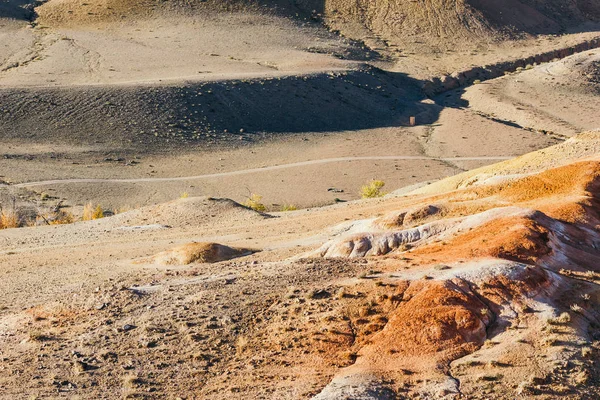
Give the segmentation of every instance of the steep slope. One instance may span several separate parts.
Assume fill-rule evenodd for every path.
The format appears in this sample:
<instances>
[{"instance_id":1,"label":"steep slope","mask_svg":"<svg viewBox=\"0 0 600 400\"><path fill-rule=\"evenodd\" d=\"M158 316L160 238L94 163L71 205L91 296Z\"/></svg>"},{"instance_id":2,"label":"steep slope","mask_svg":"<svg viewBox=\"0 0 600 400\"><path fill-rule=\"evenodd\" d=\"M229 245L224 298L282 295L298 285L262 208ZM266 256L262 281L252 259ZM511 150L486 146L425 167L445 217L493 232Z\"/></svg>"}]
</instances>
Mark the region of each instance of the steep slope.
<instances>
[{"instance_id":1,"label":"steep slope","mask_svg":"<svg viewBox=\"0 0 600 400\"><path fill-rule=\"evenodd\" d=\"M417 2L405 0L385 1L355 1L335 0L325 2L325 15L330 19L332 24L343 31L346 23L357 23L364 26L377 36L390 44L402 45L423 42L445 49L455 49L457 44L463 45L470 40L489 42L523 35L557 33L588 20L597 20L600 15L597 2L567 3L552 0L540 1L529 1L509 0L500 2L484 0L467 1L463 0L428 0Z\"/></svg>"},{"instance_id":2,"label":"steep slope","mask_svg":"<svg viewBox=\"0 0 600 400\"><path fill-rule=\"evenodd\" d=\"M397 308L386 316L387 324L358 351L356 363L342 371L317 398L332 399L354 393L353 387L377 389L385 392L438 397L465 395L472 399L493 394L495 398L511 398L516 395L571 393L576 398L591 393L589 386L598 374L579 354L579 346L597 339L598 308L589 299L596 298L600 239L597 228L600 218L600 161L596 154L592 159L549 169L542 163L531 164L536 157L560 164L577 157L577 152L598 144L598 132L576 139L586 143L579 150L574 141L495 166L496 177L486 182L419 200L419 205L361 224L362 232L354 232L324 245L316 254L325 257L382 257L372 278L380 280L382 286L404 286ZM527 359L545 354L554 359L567 359L579 366L576 370L560 372ZM519 175L508 175L525 159L536 172ZM528 365L534 373L518 383L518 366ZM431 382L414 386L415 376L428 377ZM446 186L440 181L437 190ZM526 350L519 343L531 346Z\"/></svg>"}]
</instances>

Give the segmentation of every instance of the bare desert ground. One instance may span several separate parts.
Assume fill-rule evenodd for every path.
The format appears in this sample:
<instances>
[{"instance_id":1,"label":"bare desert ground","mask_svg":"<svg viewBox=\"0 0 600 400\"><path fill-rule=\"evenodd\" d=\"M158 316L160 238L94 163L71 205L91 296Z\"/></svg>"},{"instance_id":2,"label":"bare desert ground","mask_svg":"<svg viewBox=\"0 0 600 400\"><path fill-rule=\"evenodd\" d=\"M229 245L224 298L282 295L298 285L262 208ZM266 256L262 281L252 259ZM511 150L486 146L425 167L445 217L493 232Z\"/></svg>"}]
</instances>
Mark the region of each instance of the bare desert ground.
<instances>
[{"instance_id":1,"label":"bare desert ground","mask_svg":"<svg viewBox=\"0 0 600 400\"><path fill-rule=\"evenodd\" d=\"M390 189L433 180L551 145L583 129L593 129L596 93L572 88L588 87L584 76L564 80L559 102L565 113L584 122L570 129L557 129L557 116L543 102L546 87L527 92L538 122L511 121L520 114L513 109L525 100L477 94L490 84L446 92L431 100L421 91L422 81L456 71L513 60L571 46L598 37L591 21L582 23L579 17L564 26L568 35L519 33L519 40L500 40L517 34L496 29L464 31L459 36L418 39L410 29L384 36L403 41L385 46L366 45L379 28L367 31L349 20L338 30L339 21L353 18L354 11L329 13L314 3L277 3L270 9L240 2L187 4L179 2L153 4L140 1L84 3L54 0L35 8L31 15L4 23L5 44L0 49L0 75L2 158L1 180L22 186L11 195L34 201L44 194L78 210L86 201L98 202L108 209L121 209L168 201L182 194L227 197L242 202L251 193L259 193L272 210L287 202L301 208L357 198L358 188L370 179L382 179ZM551 64L536 67L533 86L550 77ZM524 79L535 72L528 70L506 81ZM418 127L408 127L409 116L416 116ZM594 55L579 54L575 56L592 62ZM488 41L486 52L479 49L483 39ZM136 182L114 182L121 179L140 179ZM444 30L454 29L451 18ZM419 53L413 48L422 41ZM84 184L69 179L86 179Z\"/></svg>"},{"instance_id":2,"label":"bare desert ground","mask_svg":"<svg viewBox=\"0 0 600 400\"><path fill-rule=\"evenodd\" d=\"M100 0L0 1L0 399L121 399L333 399L587 399L600 397L599 235L600 115L600 4L596 1L396 1Z\"/></svg>"}]
</instances>

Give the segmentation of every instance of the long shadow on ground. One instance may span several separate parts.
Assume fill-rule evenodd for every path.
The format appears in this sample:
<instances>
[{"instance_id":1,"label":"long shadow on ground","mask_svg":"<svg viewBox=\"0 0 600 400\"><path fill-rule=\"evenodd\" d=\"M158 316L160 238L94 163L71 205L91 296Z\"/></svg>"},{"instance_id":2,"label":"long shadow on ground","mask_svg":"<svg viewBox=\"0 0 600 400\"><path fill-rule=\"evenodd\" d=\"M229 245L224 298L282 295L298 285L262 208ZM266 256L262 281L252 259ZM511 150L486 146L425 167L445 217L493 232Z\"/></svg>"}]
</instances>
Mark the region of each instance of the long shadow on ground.
<instances>
[{"instance_id":1,"label":"long shadow on ground","mask_svg":"<svg viewBox=\"0 0 600 400\"><path fill-rule=\"evenodd\" d=\"M30 0L0 0L0 18L8 18L20 20L31 20L34 18L35 14L33 10L33 6L34 2Z\"/></svg>"},{"instance_id":2,"label":"long shadow on ground","mask_svg":"<svg viewBox=\"0 0 600 400\"><path fill-rule=\"evenodd\" d=\"M385 72L370 66L358 71L321 74L311 76L212 82L198 82L173 86L92 86L63 88L23 89L7 89L0 91L0 140L14 139L48 143L65 142L73 144L90 144L99 143L130 147L144 146L147 150L157 146L250 139L259 134L276 134L306 132L329 132L406 125L411 115L417 115L420 123L430 123L436 120L441 107L421 102L426 98L420 88L422 83L402 74Z\"/></svg>"}]
</instances>

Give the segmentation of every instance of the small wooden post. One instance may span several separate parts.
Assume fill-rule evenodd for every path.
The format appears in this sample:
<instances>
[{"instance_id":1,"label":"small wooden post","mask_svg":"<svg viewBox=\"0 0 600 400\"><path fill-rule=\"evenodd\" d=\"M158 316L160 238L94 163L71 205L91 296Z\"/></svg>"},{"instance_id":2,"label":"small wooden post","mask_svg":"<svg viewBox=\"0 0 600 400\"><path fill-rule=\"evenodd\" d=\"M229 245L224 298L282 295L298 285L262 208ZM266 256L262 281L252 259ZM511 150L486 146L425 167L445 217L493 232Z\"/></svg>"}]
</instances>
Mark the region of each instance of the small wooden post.
<instances>
[{"instance_id":1,"label":"small wooden post","mask_svg":"<svg viewBox=\"0 0 600 400\"><path fill-rule=\"evenodd\" d=\"M410 126L415 126L416 124L416 117L414 116L410 116L410 123L409 121Z\"/></svg>"}]
</instances>

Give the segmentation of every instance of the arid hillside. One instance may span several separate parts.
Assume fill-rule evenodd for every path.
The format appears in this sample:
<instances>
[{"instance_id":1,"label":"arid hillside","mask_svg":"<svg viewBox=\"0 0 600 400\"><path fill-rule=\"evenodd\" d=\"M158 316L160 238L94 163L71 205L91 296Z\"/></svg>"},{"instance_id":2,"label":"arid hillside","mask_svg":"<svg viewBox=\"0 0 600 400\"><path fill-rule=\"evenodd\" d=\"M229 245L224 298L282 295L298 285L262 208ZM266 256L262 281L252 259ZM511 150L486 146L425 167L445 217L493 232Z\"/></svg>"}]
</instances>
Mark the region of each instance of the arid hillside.
<instances>
[{"instance_id":1,"label":"arid hillside","mask_svg":"<svg viewBox=\"0 0 600 400\"><path fill-rule=\"evenodd\" d=\"M380 399L405 398L475 399L554 398L584 399L596 396L600 374L595 361L600 350L600 324L598 319L600 242L599 225L600 134L591 131L550 148L444 180L411 193L306 210L272 214L259 213L224 199L187 198L98 220L67 225L0 230L1 299L0 324L2 398L38 397L179 398L195 399L250 398Z\"/></svg>"},{"instance_id":2,"label":"arid hillside","mask_svg":"<svg viewBox=\"0 0 600 400\"><path fill-rule=\"evenodd\" d=\"M325 2L325 15L345 21L354 21L362 23L374 33L387 40L400 42L418 39L449 45L453 42L460 42L473 39L496 40L516 35L557 33L585 21L596 20L600 17L600 10L595 2L572 2L566 3L554 0L532 1L511 0L498 2L485 0L454 0L450 1L428 0L421 2L412 2L407 0L385 1L358 1L334 0Z\"/></svg>"},{"instance_id":3,"label":"arid hillside","mask_svg":"<svg viewBox=\"0 0 600 400\"><path fill-rule=\"evenodd\" d=\"M0 0L0 399L316 399L600 399L600 163L600 51L600 0L351 0L50 0L46 1Z\"/></svg>"},{"instance_id":4,"label":"arid hillside","mask_svg":"<svg viewBox=\"0 0 600 400\"><path fill-rule=\"evenodd\" d=\"M468 46L473 41L487 43L523 37L529 35L562 33L583 23L599 21L600 7L594 0L576 1L566 3L556 0L530 1L509 0L500 2L484 0L453 0L449 1L427 0L420 2L405 0L382 1L360 0L303 0L299 1L275 0L260 2L250 0L204 1L177 1L161 2L149 0L105 1L91 1L83 3L72 0L51 0L37 9L41 23L75 26L79 24L154 17L162 15L191 15L199 13L207 13L239 11L256 11L276 13L302 19L310 18L323 21L331 27L357 39L373 36L391 46L398 46L423 43L443 50L455 48L457 44Z\"/></svg>"},{"instance_id":5,"label":"arid hillside","mask_svg":"<svg viewBox=\"0 0 600 400\"><path fill-rule=\"evenodd\" d=\"M177 0L162 2L150 0L100 1L96 0L83 3L72 0L51 0L37 10L43 21L59 21L63 23L77 23L133 17L151 16L166 12L190 13L207 11L256 10L261 8L287 14L304 13L313 17L344 18L350 21L362 23L373 31L399 37L413 34L430 34L443 38L457 37L460 32L468 36L484 32L529 33L555 33L583 22L597 20L600 16L600 7L592 0L582 0L566 3L555 0L525 1L511 0L500 2L481 0L453 0L449 1L429 0L419 3L402 0L387 1L311 0L290 1L286 0L269 0L261 2L249 0L201 1L187 1Z\"/></svg>"},{"instance_id":6,"label":"arid hillside","mask_svg":"<svg viewBox=\"0 0 600 400\"><path fill-rule=\"evenodd\" d=\"M549 167L549 163L563 163L566 150L574 151L572 140L563 145L462 175L418 191L432 193L424 202L356 225L360 228L326 244L314 254L325 258L338 257L379 259L376 273L367 277L378 281L378 285L402 286L400 304L387 316L385 327L357 352L357 362L340 372L317 398L337 398L352 394L387 392L390 399L399 392L412 396L452 397L460 394L472 398L509 398L541 395L580 398L598 395L590 388L599 377L585 357L592 357L593 349L584 347L598 338L598 307L589 302L597 290L595 266L600 256L597 249L598 195L600 168L597 157L557 167ZM426 384L415 390L405 382L414 379L418 374ZM460 189L440 194L459 181ZM575 139L591 144L584 135ZM440 377L431 379L436 369ZM563 369L562 362L573 367ZM536 170L524 172L524 167Z\"/></svg>"}]
</instances>

